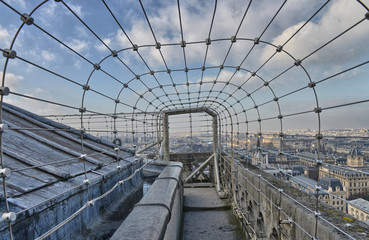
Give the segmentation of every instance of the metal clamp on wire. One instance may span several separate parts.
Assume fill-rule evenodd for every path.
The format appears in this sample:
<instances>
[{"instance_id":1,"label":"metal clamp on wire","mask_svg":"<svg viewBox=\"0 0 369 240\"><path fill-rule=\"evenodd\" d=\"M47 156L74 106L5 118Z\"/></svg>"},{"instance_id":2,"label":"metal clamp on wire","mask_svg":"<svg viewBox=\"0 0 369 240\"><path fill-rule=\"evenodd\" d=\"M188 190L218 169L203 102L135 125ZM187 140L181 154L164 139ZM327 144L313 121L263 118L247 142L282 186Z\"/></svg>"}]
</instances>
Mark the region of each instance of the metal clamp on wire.
<instances>
[{"instance_id":1,"label":"metal clamp on wire","mask_svg":"<svg viewBox=\"0 0 369 240\"><path fill-rule=\"evenodd\" d=\"M0 95L5 96L9 95L10 91L11 90L7 87L0 87Z\"/></svg>"},{"instance_id":2,"label":"metal clamp on wire","mask_svg":"<svg viewBox=\"0 0 369 240\"><path fill-rule=\"evenodd\" d=\"M4 177L2 178L9 177L11 174L11 170L8 168L2 168L4 169L0 169L0 177Z\"/></svg>"},{"instance_id":3,"label":"metal clamp on wire","mask_svg":"<svg viewBox=\"0 0 369 240\"><path fill-rule=\"evenodd\" d=\"M4 214L3 212L2 218L3 220L14 221L16 220L16 214L13 212L5 212Z\"/></svg>"}]
</instances>

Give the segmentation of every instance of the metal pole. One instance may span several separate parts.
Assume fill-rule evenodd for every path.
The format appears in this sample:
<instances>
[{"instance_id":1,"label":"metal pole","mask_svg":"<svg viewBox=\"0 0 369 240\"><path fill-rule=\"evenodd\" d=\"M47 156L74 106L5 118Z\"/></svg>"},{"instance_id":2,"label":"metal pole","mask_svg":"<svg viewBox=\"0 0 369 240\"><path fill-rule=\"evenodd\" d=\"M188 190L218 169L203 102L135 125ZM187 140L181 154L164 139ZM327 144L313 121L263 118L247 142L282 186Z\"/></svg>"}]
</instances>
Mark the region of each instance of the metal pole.
<instances>
[{"instance_id":1,"label":"metal pole","mask_svg":"<svg viewBox=\"0 0 369 240\"><path fill-rule=\"evenodd\" d=\"M168 115L167 113L163 113L162 120L163 118L163 138L164 156L164 161L168 162L170 160L169 151L169 128L168 119Z\"/></svg>"},{"instance_id":2,"label":"metal pole","mask_svg":"<svg viewBox=\"0 0 369 240\"><path fill-rule=\"evenodd\" d=\"M217 116L212 116L213 138L213 149L214 161L214 165L215 175L214 180L216 184L217 191L219 192L221 191L220 182L219 172L218 159L218 127Z\"/></svg>"},{"instance_id":3,"label":"metal pole","mask_svg":"<svg viewBox=\"0 0 369 240\"><path fill-rule=\"evenodd\" d=\"M147 146L137 151L136 150L136 154L139 154L147 150L156 145L161 143L163 139L160 139L160 140L150 144Z\"/></svg>"}]
</instances>

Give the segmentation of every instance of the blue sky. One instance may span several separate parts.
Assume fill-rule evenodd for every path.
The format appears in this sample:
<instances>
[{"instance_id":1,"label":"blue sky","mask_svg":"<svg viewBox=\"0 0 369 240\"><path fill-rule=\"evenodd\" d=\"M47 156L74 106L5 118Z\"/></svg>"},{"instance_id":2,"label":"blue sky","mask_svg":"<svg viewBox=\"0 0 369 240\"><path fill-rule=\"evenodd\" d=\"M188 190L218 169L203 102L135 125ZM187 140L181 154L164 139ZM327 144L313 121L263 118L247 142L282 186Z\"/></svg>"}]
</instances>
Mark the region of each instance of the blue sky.
<instances>
[{"instance_id":1,"label":"blue sky","mask_svg":"<svg viewBox=\"0 0 369 240\"><path fill-rule=\"evenodd\" d=\"M124 89L119 96L120 101L144 110L155 110L152 106L162 107L152 94L147 92L147 87L135 79L135 74L140 74L143 82L157 95L163 95L163 91L157 87L157 79L162 85L172 83L158 50L154 47L140 47L139 52L151 69L159 72L153 77L137 53L131 50L119 51L119 57L132 70L134 74L115 58L110 57L101 64L101 68L113 76L115 80L100 71L95 71L88 82L90 87L114 99L118 96L122 88L122 83L126 83L139 94L144 94L151 106L132 91ZM93 66L32 25L23 27L13 47L19 56L82 84L86 84ZM357 1L337 0L330 3L283 48L298 60L303 58L357 22L364 18L366 11ZM61 2L49 1L40 7L33 15L35 23L95 64L111 53ZM304 61L303 65L308 72L311 80L316 82L355 65L369 60L369 45L366 40L369 35L369 20L368 19ZM81 107L83 88L23 62L18 59L10 60L5 81L12 91L77 107ZM320 106L325 107L351 102L369 99L369 66L366 65L317 85L316 90ZM112 50L130 49L131 44L109 13L102 1L82 1L64 1ZM281 46L325 1L287 1L277 17L260 40ZM177 0L153 1L143 0L143 4L158 41L163 44L174 43L178 44L181 40L178 16ZM138 1L128 0L124 1L106 1L108 5L134 44L141 46L156 44ZM204 41L208 36L215 1L203 1L187 0L180 1L184 38L185 42ZM228 38L235 34L247 6L247 1L225 0L218 3L211 35L211 40ZM238 34L238 38L252 39L259 36L281 5L283 1L253 1ZM368 128L369 104L366 103L322 112L322 128ZM250 72L255 71L275 52L275 48L262 43L255 47L241 67L246 70L237 71L230 82L237 85L243 84L250 76ZM309 79L301 67L295 67L269 84L276 95L281 96L308 84ZM212 41L209 49L203 82L213 82L230 46L230 40ZM279 100L283 115L312 109L317 106L313 90L309 88ZM13 37L21 23L19 16L0 2L0 49L8 48ZM219 76L218 81L228 81L246 54L253 45L252 41L238 40L232 47L224 66ZM176 84L183 84L186 80L182 48L176 45L162 47L162 53L170 70L175 70L170 74ZM77 113L79 111L9 95L5 101L41 114ZM275 55L257 74L263 79L269 81L294 63L293 59L284 53ZM83 105L93 111L108 113L115 111L115 102L88 90ZM202 43L186 45L186 60L189 68L200 68L204 60L206 45ZM285 126L291 128L317 128L317 115L313 113L284 119ZM21 13L29 12L41 1L5 0ZM274 98L270 88L264 88L252 95L257 105ZM278 116L278 106L273 102L259 108L262 118ZM188 73L191 91L198 91L202 70L193 70ZM251 78L243 87L250 93L264 84L260 78ZM229 102L238 111L242 111L236 99L244 98L245 92L237 91ZM264 129L279 129L279 120L265 121ZM201 97L206 97L212 84L204 83L202 87ZM245 109L255 106L250 98L246 98L241 102ZM132 112L132 108L120 104L117 112ZM258 118L256 111L252 109L247 116L250 121ZM176 89L186 96L188 88L182 85L177 85ZM237 88L229 84L223 92L231 93ZM164 88L168 94L175 93L175 88L170 85ZM225 84L219 84L214 90L221 90ZM5 58L0 58L0 66L4 66ZM175 101L177 97L173 95L171 99ZM224 99L228 94L222 93ZM252 128L259 127L255 123ZM164 95L163 100L169 100ZM362 1L368 5L369 1Z\"/></svg>"}]
</instances>

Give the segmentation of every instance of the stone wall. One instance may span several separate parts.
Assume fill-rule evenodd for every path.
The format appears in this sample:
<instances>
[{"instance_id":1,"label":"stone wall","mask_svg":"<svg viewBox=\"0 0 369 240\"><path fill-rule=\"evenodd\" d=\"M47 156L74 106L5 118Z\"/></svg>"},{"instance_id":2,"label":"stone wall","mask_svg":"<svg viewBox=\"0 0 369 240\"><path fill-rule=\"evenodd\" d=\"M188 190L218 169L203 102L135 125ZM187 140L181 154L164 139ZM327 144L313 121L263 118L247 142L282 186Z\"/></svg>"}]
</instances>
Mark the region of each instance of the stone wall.
<instances>
[{"instance_id":1,"label":"stone wall","mask_svg":"<svg viewBox=\"0 0 369 240\"><path fill-rule=\"evenodd\" d=\"M230 175L226 176L223 180L224 185L228 190L230 196L234 196L238 207L234 207L235 214L239 216L240 224L249 238L264 239L313 239L317 228L317 238L327 240L348 239L352 239L335 228L323 219L326 219L356 239L367 239L368 235L365 235L366 228L364 224L351 218L346 214L324 204L319 202L319 211L320 215L316 223L316 217L314 212L316 203L316 198L290 186L287 182L281 182L272 176L257 169L250 165L247 169L242 163L235 161L233 172L235 186L232 190ZM224 156L225 173L230 173L230 158ZM280 224L283 219L284 224ZM287 222L292 219L291 223Z\"/></svg>"},{"instance_id":2,"label":"stone wall","mask_svg":"<svg viewBox=\"0 0 369 240\"><path fill-rule=\"evenodd\" d=\"M132 211L126 219L113 235L111 240L117 240L130 239L134 240L138 239L143 240L166 239L171 240L180 238L181 229L183 214L183 187L180 177L182 169L182 163L177 163L169 162L168 165L159 176L145 195Z\"/></svg>"}]
</instances>

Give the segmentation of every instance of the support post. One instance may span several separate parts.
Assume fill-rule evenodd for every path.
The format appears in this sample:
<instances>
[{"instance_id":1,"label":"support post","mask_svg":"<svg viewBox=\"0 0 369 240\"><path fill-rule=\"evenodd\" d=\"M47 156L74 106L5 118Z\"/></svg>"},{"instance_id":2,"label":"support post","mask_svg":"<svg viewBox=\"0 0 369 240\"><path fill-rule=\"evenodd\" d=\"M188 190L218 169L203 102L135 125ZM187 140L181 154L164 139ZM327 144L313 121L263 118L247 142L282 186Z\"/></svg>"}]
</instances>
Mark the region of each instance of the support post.
<instances>
[{"instance_id":1,"label":"support post","mask_svg":"<svg viewBox=\"0 0 369 240\"><path fill-rule=\"evenodd\" d=\"M212 118L213 137L213 146L214 164L214 168L215 172L214 181L216 184L217 192L219 192L221 191L220 184L219 169L218 158L218 126L217 115L213 115Z\"/></svg>"},{"instance_id":2,"label":"support post","mask_svg":"<svg viewBox=\"0 0 369 240\"><path fill-rule=\"evenodd\" d=\"M164 149L164 161L169 162L170 158L169 153L169 129L168 118L168 114L164 112L162 117L163 121L162 120L163 132L163 144L162 142Z\"/></svg>"}]
</instances>

